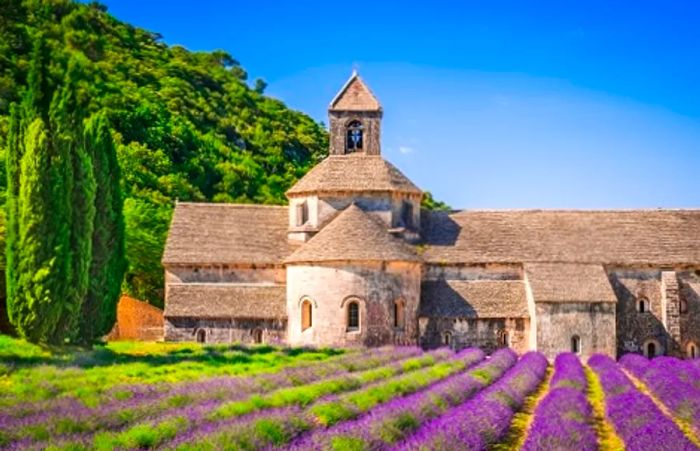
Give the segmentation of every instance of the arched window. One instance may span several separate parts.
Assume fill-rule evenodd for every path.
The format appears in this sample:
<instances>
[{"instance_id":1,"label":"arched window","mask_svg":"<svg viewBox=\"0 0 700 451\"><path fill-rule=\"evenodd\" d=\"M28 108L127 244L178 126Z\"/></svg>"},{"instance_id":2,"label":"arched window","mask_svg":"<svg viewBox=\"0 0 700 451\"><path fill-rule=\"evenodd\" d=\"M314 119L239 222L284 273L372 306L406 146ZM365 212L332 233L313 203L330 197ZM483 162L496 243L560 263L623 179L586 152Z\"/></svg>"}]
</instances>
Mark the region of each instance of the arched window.
<instances>
[{"instance_id":1,"label":"arched window","mask_svg":"<svg viewBox=\"0 0 700 451\"><path fill-rule=\"evenodd\" d=\"M394 328L403 330L405 326L405 306L403 300L396 300L394 303Z\"/></svg>"},{"instance_id":2,"label":"arched window","mask_svg":"<svg viewBox=\"0 0 700 451\"><path fill-rule=\"evenodd\" d=\"M198 329L196 333L196 341L199 343L206 343L206 333L204 329Z\"/></svg>"},{"instance_id":3,"label":"arched window","mask_svg":"<svg viewBox=\"0 0 700 451\"><path fill-rule=\"evenodd\" d=\"M649 301L645 298L640 298L638 301L638 312L641 313L646 313L650 312L650 305Z\"/></svg>"},{"instance_id":4,"label":"arched window","mask_svg":"<svg viewBox=\"0 0 700 451\"><path fill-rule=\"evenodd\" d=\"M448 331L444 331L446 332L443 332L443 342L442 344L449 347L452 346L452 332Z\"/></svg>"},{"instance_id":5,"label":"arched window","mask_svg":"<svg viewBox=\"0 0 700 451\"><path fill-rule=\"evenodd\" d=\"M690 359L694 359L700 357L700 355L698 351L698 347L695 343L691 342L687 344L687 357Z\"/></svg>"},{"instance_id":6,"label":"arched window","mask_svg":"<svg viewBox=\"0 0 700 451\"><path fill-rule=\"evenodd\" d=\"M661 347L658 341L653 339L650 339L645 341L642 349L645 356L649 358L652 358L662 353Z\"/></svg>"},{"instance_id":7,"label":"arched window","mask_svg":"<svg viewBox=\"0 0 700 451\"><path fill-rule=\"evenodd\" d=\"M581 352L581 340L579 336L578 335L574 335L571 339L571 352L576 354L580 354Z\"/></svg>"},{"instance_id":8,"label":"arched window","mask_svg":"<svg viewBox=\"0 0 700 451\"><path fill-rule=\"evenodd\" d=\"M254 343L259 344L263 342L263 333L262 329L254 329L252 332L253 339Z\"/></svg>"},{"instance_id":9,"label":"arched window","mask_svg":"<svg viewBox=\"0 0 700 451\"><path fill-rule=\"evenodd\" d=\"M685 314L688 313L688 303L686 299L681 299L680 302L680 312L681 314Z\"/></svg>"},{"instance_id":10,"label":"arched window","mask_svg":"<svg viewBox=\"0 0 700 451\"><path fill-rule=\"evenodd\" d=\"M302 327L302 331L306 330L312 327L312 305L311 301L307 299L302 302L301 309L301 314L302 316L301 321Z\"/></svg>"},{"instance_id":11,"label":"arched window","mask_svg":"<svg viewBox=\"0 0 700 451\"><path fill-rule=\"evenodd\" d=\"M349 123L347 127L346 148L346 153L349 153L363 150L363 127L361 122L357 120L353 120L353 121Z\"/></svg>"},{"instance_id":12,"label":"arched window","mask_svg":"<svg viewBox=\"0 0 700 451\"><path fill-rule=\"evenodd\" d=\"M347 306L347 331L355 331L359 329L359 324L360 320L359 315L359 303L356 301L350 301Z\"/></svg>"}]
</instances>

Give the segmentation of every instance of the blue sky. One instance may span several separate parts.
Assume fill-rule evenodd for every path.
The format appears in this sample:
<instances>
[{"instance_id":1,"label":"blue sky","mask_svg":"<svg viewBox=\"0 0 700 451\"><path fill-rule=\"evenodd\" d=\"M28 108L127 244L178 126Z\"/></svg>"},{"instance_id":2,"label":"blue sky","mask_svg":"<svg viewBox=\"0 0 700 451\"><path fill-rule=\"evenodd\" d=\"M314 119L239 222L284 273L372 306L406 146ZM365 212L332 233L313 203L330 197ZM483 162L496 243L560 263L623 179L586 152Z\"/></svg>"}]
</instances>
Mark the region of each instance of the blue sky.
<instances>
[{"instance_id":1,"label":"blue sky","mask_svg":"<svg viewBox=\"0 0 700 451\"><path fill-rule=\"evenodd\" d=\"M274 2L127 0L102 0L117 18L162 34L165 42L197 50L224 49L241 62L252 80L259 77L269 82L267 93L325 122L328 103L356 67L384 106L383 154L419 185L456 208L621 208L700 207L700 1L604 1L374 2L370 3L321 1Z\"/></svg>"}]
</instances>

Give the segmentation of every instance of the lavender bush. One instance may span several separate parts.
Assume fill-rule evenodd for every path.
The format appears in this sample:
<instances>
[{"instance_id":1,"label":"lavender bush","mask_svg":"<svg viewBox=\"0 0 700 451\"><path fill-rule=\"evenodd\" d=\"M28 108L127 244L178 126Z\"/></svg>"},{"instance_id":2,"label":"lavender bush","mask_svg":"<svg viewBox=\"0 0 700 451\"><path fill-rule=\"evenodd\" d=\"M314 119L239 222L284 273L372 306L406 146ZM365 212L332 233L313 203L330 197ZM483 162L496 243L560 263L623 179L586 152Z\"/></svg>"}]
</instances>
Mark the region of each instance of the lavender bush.
<instances>
[{"instance_id":1,"label":"lavender bush","mask_svg":"<svg viewBox=\"0 0 700 451\"><path fill-rule=\"evenodd\" d=\"M548 364L546 359L541 353L531 352L524 355L519 362L498 381L467 402L448 410L444 414L420 427L412 437L392 448L399 450L431 450L435 449L446 450L482 450L502 439L508 431L511 421L516 411L521 408L526 397L535 390L544 378Z\"/></svg>"},{"instance_id":2,"label":"lavender bush","mask_svg":"<svg viewBox=\"0 0 700 451\"><path fill-rule=\"evenodd\" d=\"M288 387L301 386L334 377L342 377L361 371L392 363L400 359L412 359L422 355L423 351L416 347L397 348L387 347L361 353L354 353L325 361L288 367L276 372L240 377L218 377L196 382L172 384L165 388L145 387L139 384L132 387L122 386L113 393L129 393L125 398L103 403L93 408L86 406L74 398L59 398L44 404L44 410L24 416L12 409L0 415L0 438L5 437L5 441L28 439L33 440L60 439L64 436L79 433L85 435L95 431L119 429L142 420L154 423L167 420L178 415L177 408L200 407L192 410L202 411L207 408L218 407L221 403L242 400L255 394L263 394ZM451 353L446 350L438 350L428 358L443 359Z\"/></svg>"},{"instance_id":3,"label":"lavender bush","mask_svg":"<svg viewBox=\"0 0 700 451\"><path fill-rule=\"evenodd\" d=\"M700 387L700 371L687 362L678 359L666 357L659 357L651 361L640 355L634 354L626 354L620 361L620 365L643 382L658 399L682 421L689 425L700 438Z\"/></svg>"},{"instance_id":4,"label":"lavender bush","mask_svg":"<svg viewBox=\"0 0 700 451\"><path fill-rule=\"evenodd\" d=\"M535 412L534 419L522 448L526 451L575 449L585 451L597 450L597 439L595 431L592 426L592 407L586 396L587 383L583 367L575 354L567 353L558 355L554 365L555 371L550 384L550 390L537 406Z\"/></svg>"},{"instance_id":5,"label":"lavender bush","mask_svg":"<svg viewBox=\"0 0 700 451\"><path fill-rule=\"evenodd\" d=\"M184 435L167 444L169 448L188 448L193 443L199 443L204 435L209 442L216 443L218 447L241 448L251 436L255 436L258 443L276 444L285 443L294 436L319 426L319 418L315 408L319 406L329 407L337 398L331 396L322 398L315 404L306 409L296 406L287 411L290 415L279 417L275 408L251 415L239 416L219 421L210 419L204 421ZM388 400L417 390L445 377L446 371L456 372L483 359L484 355L482 351L474 349L466 349L452 356L448 361L417 371L410 372L402 376L367 386L350 394L361 399ZM260 423L265 424L265 431L273 426L279 430L287 431L292 435L283 441L260 436ZM373 403L368 405L354 405L352 410L338 410L350 418L373 407ZM270 413L271 417L266 416L265 411Z\"/></svg>"},{"instance_id":6,"label":"lavender bush","mask_svg":"<svg viewBox=\"0 0 700 451\"><path fill-rule=\"evenodd\" d=\"M697 450L698 448L690 442L672 420L664 415L649 397L638 391L614 360L604 355L594 355L588 360L589 365L598 376L606 397L606 416L613 425L617 433L624 442L627 449L632 451L643 450Z\"/></svg>"},{"instance_id":7,"label":"lavender bush","mask_svg":"<svg viewBox=\"0 0 700 451\"><path fill-rule=\"evenodd\" d=\"M498 378L517 361L517 356L511 349L503 349L496 352L492 357L473 368L445 379L415 394L395 399L374 409L355 420L343 422L333 427L316 431L298 438L290 445L288 449L308 450L321 450L345 448L353 445L366 449L378 449L402 439L426 421L439 415L451 406L458 405Z\"/></svg>"}]
</instances>

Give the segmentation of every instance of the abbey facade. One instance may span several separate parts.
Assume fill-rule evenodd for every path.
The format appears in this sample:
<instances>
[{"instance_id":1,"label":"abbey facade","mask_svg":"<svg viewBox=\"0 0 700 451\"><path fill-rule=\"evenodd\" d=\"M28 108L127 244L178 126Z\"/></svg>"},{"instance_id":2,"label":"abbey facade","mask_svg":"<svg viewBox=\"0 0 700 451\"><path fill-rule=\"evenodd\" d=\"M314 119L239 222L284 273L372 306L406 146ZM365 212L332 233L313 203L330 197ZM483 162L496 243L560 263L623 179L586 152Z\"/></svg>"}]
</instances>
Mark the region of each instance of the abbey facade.
<instances>
[{"instance_id":1,"label":"abbey facade","mask_svg":"<svg viewBox=\"0 0 700 451\"><path fill-rule=\"evenodd\" d=\"M630 352L696 357L700 355L700 210L530 210L433 212L421 209L422 191L381 155L381 105L358 75L354 73L330 105L330 154L287 192L289 206L177 203L163 259L165 270L165 339L171 341L270 343L322 346L374 346L387 344L461 347L478 346L488 351L507 346L521 352L536 349L551 357L562 351L616 355Z\"/></svg>"}]
</instances>

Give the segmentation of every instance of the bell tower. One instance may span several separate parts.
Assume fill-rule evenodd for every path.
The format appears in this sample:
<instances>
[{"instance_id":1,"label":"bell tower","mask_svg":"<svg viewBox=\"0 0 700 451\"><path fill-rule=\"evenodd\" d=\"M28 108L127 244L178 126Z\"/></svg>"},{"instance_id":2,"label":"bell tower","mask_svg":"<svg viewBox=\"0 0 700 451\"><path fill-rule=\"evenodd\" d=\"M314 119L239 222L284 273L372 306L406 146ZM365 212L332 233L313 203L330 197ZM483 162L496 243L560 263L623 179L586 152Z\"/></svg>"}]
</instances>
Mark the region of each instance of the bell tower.
<instances>
[{"instance_id":1,"label":"bell tower","mask_svg":"<svg viewBox=\"0 0 700 451\"><path fill-rule=\"evenodd\" d=\"M382 113L382 108L378 101L357 73L353 71L352 75L332 101L329 107L330 139L329 155L348 155L358 153L366 155L380 155L380 133Z\"/></svg>"}]
</instances>

